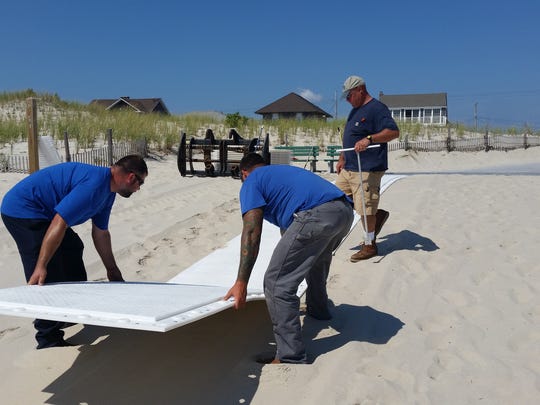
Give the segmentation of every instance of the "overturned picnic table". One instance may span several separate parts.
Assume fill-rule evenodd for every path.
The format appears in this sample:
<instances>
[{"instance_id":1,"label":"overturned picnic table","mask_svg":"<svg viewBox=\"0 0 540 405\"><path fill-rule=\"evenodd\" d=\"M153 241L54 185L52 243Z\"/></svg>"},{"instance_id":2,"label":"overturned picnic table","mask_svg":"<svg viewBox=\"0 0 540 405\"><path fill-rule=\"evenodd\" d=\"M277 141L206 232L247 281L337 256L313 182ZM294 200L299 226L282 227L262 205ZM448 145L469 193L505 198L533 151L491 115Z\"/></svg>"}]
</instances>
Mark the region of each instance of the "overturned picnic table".
<instances>
[{"instance_id":1,"label":"overturned picnic table","mask_svg":"<svg viewBox=\"0 0 540 405\"><path fill-rule=\"evenodd\" d=\"M269 134L263 139L258 138L248 139L242 138L233 128L229 133L229 139L216 139L212 130L207 129L204 139L197 139L193 137L188 141L185 132L181 136L178 150L177 163L180 174L184 177L188 174L188 170L187 166L189 163L189 174L192 175L215 177L219 175L230 175L235 178L240 178L239 164L242 157L251 152L255 152L261 154L267 163L270 161L269 149ZM194 163L198 164L199 171L194 165Z\"/></svg>"}]
</instances>

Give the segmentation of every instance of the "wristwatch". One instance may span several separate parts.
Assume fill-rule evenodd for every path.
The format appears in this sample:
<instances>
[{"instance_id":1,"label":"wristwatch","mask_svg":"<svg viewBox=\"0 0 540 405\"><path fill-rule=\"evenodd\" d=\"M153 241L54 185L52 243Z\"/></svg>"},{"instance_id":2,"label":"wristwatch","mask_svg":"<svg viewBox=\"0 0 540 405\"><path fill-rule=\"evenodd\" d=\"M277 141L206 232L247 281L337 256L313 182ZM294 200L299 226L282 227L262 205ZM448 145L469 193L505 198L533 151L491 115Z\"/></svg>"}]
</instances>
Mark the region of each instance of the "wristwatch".
<instances>
[{"instance_id":1,"label":"wristwatch","mask_svg":"<svg viewBox=\"0 0 540 405\"><path fill-rule=\"evenodd\" d=\"M370 135L368 135L367 138L369 141L371 145L373 142L372 136Z\"/></svg>"}]
</instances>

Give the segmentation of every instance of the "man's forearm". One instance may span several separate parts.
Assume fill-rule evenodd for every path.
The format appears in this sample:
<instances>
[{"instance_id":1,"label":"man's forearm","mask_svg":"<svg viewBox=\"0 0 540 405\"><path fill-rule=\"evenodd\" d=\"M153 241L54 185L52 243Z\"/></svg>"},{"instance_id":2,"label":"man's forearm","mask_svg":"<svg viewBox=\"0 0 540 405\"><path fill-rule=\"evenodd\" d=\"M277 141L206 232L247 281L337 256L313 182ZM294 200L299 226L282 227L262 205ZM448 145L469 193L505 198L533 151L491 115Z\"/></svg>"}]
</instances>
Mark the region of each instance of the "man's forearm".
<instances>
[{"instance_id":1,"label":"man's forearm","mask_svg":"<svg viewBox=\"0 0 540 405\"><path fill-rule=\"evenodd\" d=\"M67 225L61 216L59 215L57 213L51 222L42 242L38 259L36 265L41 266L46 267L48 263L55 253L60 245L65 235Z\"/></svg>"},{"instance_id":2,"label":"man's forearm","mask_svg":"<svg viewBox=\"0 0 540 405\"><path fill-rule=\"evenodd\" d=\"M385 143L390 142L390 141L399 137L399 130L395 130L387 129L388 128L384 129L380 132L372 135L372 142L375 143Z\"/></svg>"},{"instance_id":3,"label":"man's forearm","mask_svg":"<svg viewBox=\"0 0 540 405\"><path fill-rule=\"evenodd\" d=\"M93 225L92 235L95 248L99 255L106 269L109 270L117 269L117 265L115 261L112 249L111 239L110 234L107 230L101 230Z\"/></svg>"},{"instance_id":4,"label":"man's forearm","mask_svg":"<svg viewBox=\"0 0 540 405\"><path fill-rule=\"evenodd\" d=\"M263 213L262 209L253 209L244 214L243 219L243 229L241 239L241 249L240 260L237 279L243 281L247 282L249 279L257 258L259 250L262 228Z\"/></svg>"}]
</instances>

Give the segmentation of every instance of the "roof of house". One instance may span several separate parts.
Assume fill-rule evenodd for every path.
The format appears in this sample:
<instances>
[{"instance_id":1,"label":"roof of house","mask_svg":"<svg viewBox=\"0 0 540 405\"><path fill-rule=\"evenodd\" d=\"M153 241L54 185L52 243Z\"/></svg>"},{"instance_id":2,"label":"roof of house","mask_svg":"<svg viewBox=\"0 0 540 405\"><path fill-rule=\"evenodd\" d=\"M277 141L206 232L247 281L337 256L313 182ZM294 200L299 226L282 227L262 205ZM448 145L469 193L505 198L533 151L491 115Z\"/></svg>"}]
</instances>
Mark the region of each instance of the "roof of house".
<instances>
[{"instance_id":1,"label":"roof of house","mask_svg":"<svg viewBox=\"0 0 540 405\"><path fill-rule=\"evenodd\" d=\"M142 112L146 113L153 112L157 111L162 112L169 114L169 112L161 98L131 98L126 96L115 99L95 99L90 102L90 104L96 104L102 106L107 109L112 109L121 106L126 106L130 107L137 112Z\"/></svg>"},{"instance_id":2,"label":"roof of house","mask_svg":"<svg viewBox=\"0 0 540 405\"><path fill-rule=\"evenodd\" d=\"M263 107L255 112L257 114L269 114L292 113L314 113L319 115L323 115L332 119L332 115L331 115L307 100L294 92L292 92L287 95Z\"/></svg>"},{"instance_id":3,"label":"roof of house","mask_svg":"<svg viewBox=\"0 0 540 405\"><path fill-rule=\"evenodd\" d=\"M379 95L379 100L385 104L388 108L405 108L428 107L447 107L447 93L412 94L394 95L386 95L381 92Z\"/></svg>"}]
</instances>

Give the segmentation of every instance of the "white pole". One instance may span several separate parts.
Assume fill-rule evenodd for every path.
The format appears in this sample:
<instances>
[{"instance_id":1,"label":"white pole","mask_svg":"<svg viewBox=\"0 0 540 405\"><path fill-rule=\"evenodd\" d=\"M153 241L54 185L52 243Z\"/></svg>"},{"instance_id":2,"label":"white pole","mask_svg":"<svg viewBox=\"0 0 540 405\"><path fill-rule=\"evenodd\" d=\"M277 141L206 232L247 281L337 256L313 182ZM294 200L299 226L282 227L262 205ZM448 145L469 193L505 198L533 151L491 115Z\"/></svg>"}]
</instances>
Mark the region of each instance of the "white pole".
<instances>
[{"instance_id":1,"label":"white pole","mask_svg":"<svg viewBox=\"0 0 540 405\"><path fill-rule=\"evenodd\" d=\"M366 211L366 207L364 193L363 182L361 166L360 153L356 152L359 170L360 182L360 186L361 190L360 192L363 211L363 216L362 214L364 225L364 237L365 245L371 244L371 241L369 240L368 233L367 218Z\"/></svg>"},{"instance_id":2,"label":"white pole","mask_svg":"<svg viewBox=\"0 0 540 405\"><path fill-rule=\"evenodd\" d=\"M342 152L353 151L355 150L354 146L353 148L347 148L335 150L338 152ZM375 144L367 147L368 148L375 148L380 147L380 144Z\"/></svg>"},{"instance_id":3,"label":"white pole","mask_svg":"<svg viewBox=\"0 0 540 405\"><path fill-rule=\"evenodd\" d=\"M362 188L361 197L363 207L364 231L364 235L365 243L372 244L368 240L367 219L365 213L366 209L363 191L363 182L361 168L361 164L360 157L359 153L357 153L360 181L360 187ZM342 240L338 246L334 251L333 254L337 251L343 242L349 235L352 231L352 227L346 236ZM347 148L343 149L336 150L340 152L354 151L354 148ZM373 148L380 147L380 144L369 145L368 148Z\"/></svg>"}]
</instances>

